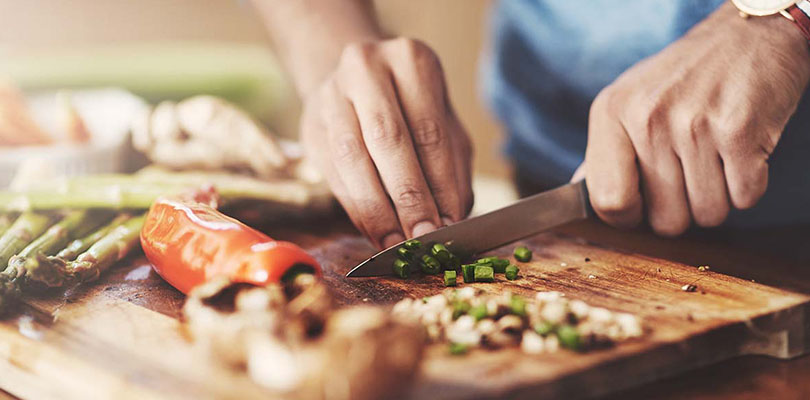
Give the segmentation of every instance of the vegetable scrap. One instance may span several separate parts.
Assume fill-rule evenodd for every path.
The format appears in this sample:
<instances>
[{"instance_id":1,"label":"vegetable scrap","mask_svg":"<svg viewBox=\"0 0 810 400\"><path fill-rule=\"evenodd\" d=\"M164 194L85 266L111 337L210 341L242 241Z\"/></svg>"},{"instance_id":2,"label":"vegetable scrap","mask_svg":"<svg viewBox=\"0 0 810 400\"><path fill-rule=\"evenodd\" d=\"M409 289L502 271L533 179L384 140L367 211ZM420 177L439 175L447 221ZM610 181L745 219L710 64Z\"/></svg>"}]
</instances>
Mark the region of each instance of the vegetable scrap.
<instances>
[{"instance_id":1,"label":"vegetable scrap","mask_svg":"<svg viewBox=\"0 0 810 400\"><path fill-rule=\"evenodd\" d=\"M399 398L409 388L423 356L426 340L423 330L413 324L400 322L381 306L361 305L339 309L327 287L311 274L300 274L290 281L258 286L230 282L223 277L196 287L191 293L183 308L184 322L192 338L196 350L216 363L225 365L236 371L245 372L253 381L269 390L273 398L334 399L338 400L359 399ZM335 390L334 382L340 382L340 390Z\"/></svg>"},{"instance_id":2,"label":"vegetable scrap","mask_svg":"<svg viewBox=\"0 0 810 400\"><path fill-rule=\"evenodd\" d=\"M710 266L706 265L701 265L703 266L699 266L698 269L701 272L705 272L710 270Z\"/></svg>"},{"instance_id":3,"label":"vegetable scrap","mask_svg":"<svg viewBox=\"0 0 810 400\"><path fill-rule=\"evenodd\" d=\"M458 289L447 289L439 294L419 300L408 298L403 299L394 306L392 314L399 319L421 324L432 341L449 343L450 354L461 354L472 348L493 349L518 346L526 353L533 354L557 352L560 347L571 350L582 351L643 336L643 330L639 319L632 314L612 312L604 308L593 307L580 300L570 300L558 292L537 292L532 299L507 292L496 294L487 294L472 287Z\"/></svg>"},{"instance_id":4,"label":"vegetable scrap","mask_svg":"<svg viewBox=\"0 0 810 400\"><path fill-rule=\"evenodd\" d=\"M693 284L686 284L681 287L681 289L682 291L687 292L694 292L697 290L697 286Z\"/></svg>"}]
</instances>

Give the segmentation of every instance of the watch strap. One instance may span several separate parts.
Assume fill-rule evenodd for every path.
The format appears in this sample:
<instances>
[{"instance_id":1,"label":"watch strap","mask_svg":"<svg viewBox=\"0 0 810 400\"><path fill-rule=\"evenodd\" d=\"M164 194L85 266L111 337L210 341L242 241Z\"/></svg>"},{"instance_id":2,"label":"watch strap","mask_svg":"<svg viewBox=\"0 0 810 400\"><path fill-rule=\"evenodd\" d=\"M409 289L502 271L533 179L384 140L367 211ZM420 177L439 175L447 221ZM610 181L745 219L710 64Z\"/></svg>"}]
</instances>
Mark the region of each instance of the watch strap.
<instances>
[{"instance_id":1,"label":"watch strap","mask_svg":"<svg viewBox=\"0 0 810 400\"><path fill-rule=\"evenodd\" d=\"M793 21L801 31L806 39L810 42L810 17L803 8L810 10L810 3L806 0L804 0L795 5L792 6L785 10L792 16Z\"/></svg>"}]
</instances>

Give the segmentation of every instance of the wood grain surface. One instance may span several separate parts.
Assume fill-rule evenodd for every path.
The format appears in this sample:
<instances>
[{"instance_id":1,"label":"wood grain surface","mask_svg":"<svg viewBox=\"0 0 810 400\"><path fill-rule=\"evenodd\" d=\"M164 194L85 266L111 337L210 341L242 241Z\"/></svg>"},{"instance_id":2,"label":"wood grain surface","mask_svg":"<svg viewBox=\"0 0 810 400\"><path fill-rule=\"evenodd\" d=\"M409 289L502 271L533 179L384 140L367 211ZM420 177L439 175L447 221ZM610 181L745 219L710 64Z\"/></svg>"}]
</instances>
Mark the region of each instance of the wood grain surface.
<instances>
[{"instance_id":1,"label":"wood grain surface","mask_svg":"<svg viewBox=\"0 0 810 400\"><path fill-rule=\"evenodd\" d=\"M532 263L522 265L519 280L474 285L488 291L509 290L526 295L538 290L556 290L593 304L642 316L646 334L643 339L584 354L564 351L553 355L527 356L516 350L476 351L464 357L449 357L444 346L430 348L412 394L413 398L477 398L482 397L575 398L606 394L739 355L758 354L787 358L805 353L810 341L807 332L810 278L780 275L779 271L788 265L774 265L773 259L730 250L721 243L707 243L699 237L674 241L655 238L643 232L618 232L590 220L533 237L525 242L536 253ZM177 317L184 297L160 280L140 255L127 260L97 283L63 293L45 293L27 302L20 316L0 323L0 386L9 393L26 398L258 398L267 394L240 375L200 359L183 332ZM344 279L343 274L374 250L343 221L264 229L274 237L298 242L323 263L325 278L342 304L391 303L405 296L422 297L443 290L439 277L422 277L406 281L387 278ZM699 290L688 294L680 289L685 284L695 284ZM507 256L514 244L491 254ZM711 264L710 272L699 272L696 265Z\"/></svg>"}]
</instances>

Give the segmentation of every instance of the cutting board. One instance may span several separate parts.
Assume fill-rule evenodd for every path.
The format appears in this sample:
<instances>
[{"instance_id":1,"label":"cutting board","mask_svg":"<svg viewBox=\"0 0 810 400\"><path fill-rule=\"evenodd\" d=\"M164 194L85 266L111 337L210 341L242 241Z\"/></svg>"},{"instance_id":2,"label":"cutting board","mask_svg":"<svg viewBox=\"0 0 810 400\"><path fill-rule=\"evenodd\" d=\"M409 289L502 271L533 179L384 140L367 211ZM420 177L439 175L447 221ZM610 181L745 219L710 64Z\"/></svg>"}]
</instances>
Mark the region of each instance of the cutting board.
<instances>
[{"instance_id":1,"label":"cutting board","mask_svg":"<svg viewBox=\"0 0 810 400\"><path fill-rule=\"evenodd\" d=\"M473 285L490 292L508 290L527 295L539 290L555 290L597 306L640 315L647 334L642 339L587 353L562 352L546 355L525 355L516 350L474 351L465 356L449 356L443 344L430 347L410 396L414 398L478 398L482 397L579 398L608 393L742 354L762 354L786 359L806 353L810 342L807 332L810 277L785 277L780 265L767 258L729 250L721 245L708 245L699 240L671 241L636 232L620 233L591 220L544 233L522 242L535 251L533 261L521 266L520 280ZM268 395L244 376L203 359L184 332L178 318L184 297L159 279L142 256L135 254L94 284L59 293L46 294L26 302L19 316L0 323L0 388L23 398L85 399L174 398L262 398ZM366 278L346 279L342 276L354 265L371 254L374 250L343 221L268 230L273 237L296 241L323 263L325 279L342 304L374 303L389 304L407 296L420 297L443 291L439 277L429 276L404 281L391 278ZM676 260L712 265L711 271L705 272ZM506 257L514 245L490 253ZM680 290L686 283L698 286L694 293Z\"/></svg>"}]
</instances>

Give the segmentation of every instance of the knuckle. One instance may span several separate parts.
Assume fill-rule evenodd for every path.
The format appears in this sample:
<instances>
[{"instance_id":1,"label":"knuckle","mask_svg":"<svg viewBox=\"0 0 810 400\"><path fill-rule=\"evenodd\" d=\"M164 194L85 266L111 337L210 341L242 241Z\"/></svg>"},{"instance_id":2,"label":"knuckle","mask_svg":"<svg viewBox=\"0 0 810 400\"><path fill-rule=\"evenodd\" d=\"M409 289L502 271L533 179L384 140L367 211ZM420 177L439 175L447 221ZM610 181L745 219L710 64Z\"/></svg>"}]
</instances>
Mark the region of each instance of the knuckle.
<instances>
[{"instance_id":1,"label":"knuckle","mask_svg":"<svg viewBox=\"0 0 810 400\"><path fill-rule=\"evenodd\" d=\"M689 123L688 129L680 131L678 137L678 142L681 147L697 148L701 142L700 138L706 135L711 129L709 119L702 115L693 117Z\"/></svg>"},{"instance_id":2,"label":"knuckle","mask_svg":"<svg viewBox=\"0 0 810 400\"><path fill-rule=\"evenodd\" d=\"M426 195L419 188L416 184L405 182L400 184L399 184L395 192L394 201L398 208L411 209L415 209L420 208L424 203L425 205Z\"/></svg>"},{"instance_id":3,"label":"knuckle","mask_svg":"<svg viewBox=\"0 0 810 400\"><path fill-rule=\"evenodd\" d=\"M362 145L360 139L352 132L347 132L349 133L337 134L333 140L334 154L337 160L344 162L351 162L358 159L362 153Z\"/></svg>"},{"instance_id":4,"label":"knuckle","mask_svg":"<svg viewBox=\"0 0 810 400\"><path fill-rule=\"evenodd\" d=\"M360 65L365 65L369 63L374 56L376 48L373 43L363 42L359 42L357 43L351 43L345 46L340 57L340 64L351 68Z\"/></svg>"},{"instance_id":5,"label":"knuckle","mask_svg":"<svg viewBox=\"0 0 810 400\"><path fill-rule=\"evenodd\" d=\"M437 120L429 118L420 120L413 124L413 136L415 144L419 147L425 148L438 147L446 142L446 135Z\"/></svg>"},{"instance_id":6,"label":"knuckle","mask_svg":"<svg viewBox=\"0 0 810 400\"><path fill-rule=\"evenodd\" d=\"M398 147L403 143L405 134L399 125L382 113L376 113L370 117L368 131L366 133L370 141L375 146L384 150L391 149Z\"/></svg>"}]
</instances>

